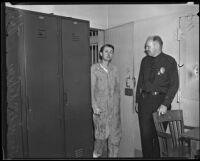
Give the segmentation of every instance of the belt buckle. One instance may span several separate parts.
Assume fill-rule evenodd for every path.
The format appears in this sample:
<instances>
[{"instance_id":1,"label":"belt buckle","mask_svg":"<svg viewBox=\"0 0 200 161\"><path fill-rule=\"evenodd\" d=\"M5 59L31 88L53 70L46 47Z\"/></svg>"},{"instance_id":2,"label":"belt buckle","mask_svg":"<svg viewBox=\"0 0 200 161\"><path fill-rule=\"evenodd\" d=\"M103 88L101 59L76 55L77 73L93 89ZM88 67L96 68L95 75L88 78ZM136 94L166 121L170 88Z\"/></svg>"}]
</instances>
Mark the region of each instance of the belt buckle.
<instances>
[{"instance_id":1,"label":"belt buckle","mask_svg":"<svg viewBox=\"0 0 200 161\"><path fill-rule=\"evenodd\" d=\"M143 99L145 96L145 94L143 92L142 95Z\"/></svg>"}]
</instances>

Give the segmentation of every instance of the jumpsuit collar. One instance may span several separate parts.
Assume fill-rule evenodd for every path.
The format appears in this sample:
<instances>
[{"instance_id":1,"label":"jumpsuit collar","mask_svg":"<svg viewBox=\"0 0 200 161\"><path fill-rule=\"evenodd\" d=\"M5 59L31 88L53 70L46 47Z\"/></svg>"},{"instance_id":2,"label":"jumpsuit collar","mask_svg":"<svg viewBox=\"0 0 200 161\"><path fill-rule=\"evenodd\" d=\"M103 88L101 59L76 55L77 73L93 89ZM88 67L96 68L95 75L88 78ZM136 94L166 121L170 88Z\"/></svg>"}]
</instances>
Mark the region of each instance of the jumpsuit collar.
<instances>
[{"instance_id":1,"label":"jumpsuit collar","mask_svg":"<svg viewBox=\"0 0 200 161\"><path fill-rule=\"evenodd\" d=\"M100 62L99 61L99 66L102 71L108 74L109 73L112 71L112 67L111 63L108 64L108 68L106 69L102 66Z\"/></svg>"},{"instance_id":2,"label":"jumpsuit collar","mask_svg":"<svg viewBox=\"0 0 200 161\"><path fill-rule=\"evenodd\" d=\"M108 73L108 69L106 69L103 65L102 66L100 62L101 69L102 67L103 69L106 73Z\"/></svg>"}]
</instances>

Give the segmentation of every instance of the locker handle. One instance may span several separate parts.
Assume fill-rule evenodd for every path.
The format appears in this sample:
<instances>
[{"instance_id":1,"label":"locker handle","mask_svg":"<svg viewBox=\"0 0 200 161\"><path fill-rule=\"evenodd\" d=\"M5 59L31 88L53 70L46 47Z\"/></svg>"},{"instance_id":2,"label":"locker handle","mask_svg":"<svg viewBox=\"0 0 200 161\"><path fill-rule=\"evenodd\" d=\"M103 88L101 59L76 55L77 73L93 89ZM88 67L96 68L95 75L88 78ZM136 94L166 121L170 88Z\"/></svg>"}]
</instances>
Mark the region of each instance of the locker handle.
<instances>
[{"instance_id":1,"label":"locker handle","mask_svg":"<svg viewBox=\"0 0 200 161\"><path fill-rule=\"evenodd\" d=\"M68 103L68 96L67 92L64 92L64 103L67 107Z\"/></svg>"}]
</instances>

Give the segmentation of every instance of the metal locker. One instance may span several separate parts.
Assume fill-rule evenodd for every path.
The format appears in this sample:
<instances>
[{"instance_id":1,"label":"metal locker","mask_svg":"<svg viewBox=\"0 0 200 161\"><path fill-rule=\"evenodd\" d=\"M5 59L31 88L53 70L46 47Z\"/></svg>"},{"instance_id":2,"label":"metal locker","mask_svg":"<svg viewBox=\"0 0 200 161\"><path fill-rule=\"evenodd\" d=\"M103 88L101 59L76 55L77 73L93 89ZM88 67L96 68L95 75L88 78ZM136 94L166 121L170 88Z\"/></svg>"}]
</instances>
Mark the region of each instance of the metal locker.
<instances>
[{"instance_id":1,"label":"metal locker","mask_svg":"<svg viewBox=\"0 0 200 161\"><path fill-rule=\"evenodd\" d=\"M6 58L7 60L8 79L7 84L8 92L7 96L8 100L7 121L8 125L7 140L8 158L50 158L83 157L91 157L93 148L93 138L92 115L90 100L90 61L91 63L89 48L89 22L70 18L17 9L6 7L7 14L12 16L14 12L17 16L13 18L7 18L7 24L10 25L6 46L8 54Z\"/></svg>"},{"instance_id":2,"label":"metal locker","mask_svg":"<svg viewBox=\"0 0 200 161\"><path fill-rule=\"evenodd\" d=\"M89 49L89 22L81 20L73 19L62 18L62 41L63 63L63 82L64 102L65 118L66 140L66 147L67 157L92 157L93 142L92 115L90 100L90 69L91 61Z\"/></svg>"},{"instance_id":3,"label":"metal locker","mask_svg":"<svg viewBox=\"0 0 200 161\"><path fill-rule=\"evenodd\" d=\"M14 38L11 34L9 34L7 40L13 43L7 43L7 51L9 56L7 56L7 67L9 70L8 78L13 89L9 89L8 98L15 99L13 102L9 99L8 100L10 108L8 106L8 115L7 120L9 129L12 128L7 134L8 146L8 158L65 158L64 128L63 113L61 103L61 91L59 71L58 53L59 49L58 34L58 29L57 18L50 15L15 9L7 9L8 13L15 12L19 14L15 21L11 20L7 23L16 24L17 31ZM12 73L16 73L19 72L17 77ZM14 80L14 75L18 80ZM15 91L13 90L15 86L17 86ZM13 81L17 82L15 84L10 81ZM15 126L21 126L18 128Z\"/></svg>"},{"instance_id":4,"label":"metal locker","mask_svg":"<svg viewBox=\"0 0 200 161\"><path fill-rule=\"evenodd\" d=\"M61 158L65 157L64 132L62 114L62 108L60 104L60 78L58 56L59 47L57 34L58 32L57 18L54 16L44 14L36 13L24 13L24 50L26 59L25 70L26 74L27 106L27 124L28 156L31 158Z\"/></svg>"}]
</instances>

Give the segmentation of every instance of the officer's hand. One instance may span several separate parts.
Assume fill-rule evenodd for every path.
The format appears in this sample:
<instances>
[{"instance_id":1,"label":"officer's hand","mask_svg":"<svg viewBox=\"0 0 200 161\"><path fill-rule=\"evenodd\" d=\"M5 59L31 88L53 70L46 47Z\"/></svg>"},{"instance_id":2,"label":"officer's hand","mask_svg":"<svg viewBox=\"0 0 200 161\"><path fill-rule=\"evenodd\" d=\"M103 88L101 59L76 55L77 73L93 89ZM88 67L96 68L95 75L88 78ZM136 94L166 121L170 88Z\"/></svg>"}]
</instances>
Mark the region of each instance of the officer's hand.
<instances>
[{"instance_id":1,"label":"officer's hand","mask_svg":"<svg viewBox=\"0 0 200 161\"><path fill-rule=\"evenodd\" d=\"M138 113L138 103L136 103L135 106L135 112Z\"/></svg>"},{"instance_id":2,"label":"officer's hand","mask_svg":"<svg viewBox=\"0 0 200 161\"><path fill-rule=\"evenodd\" d=\"M93 113L97 115L100 115L101 111L99 108L94 108L94 109Z\"/></svg>"},{"instance_id":3,"label":"officer's hand","mask_svg":"<svg viewBox=\"0 0 200 161\"><path fill-rule=\"evenodd\" d=\"M165 114L167 111L167 106L163 105L160 105L160 106L157 111L159 116L162 114Z\"/></svg>"}]
</instances>

